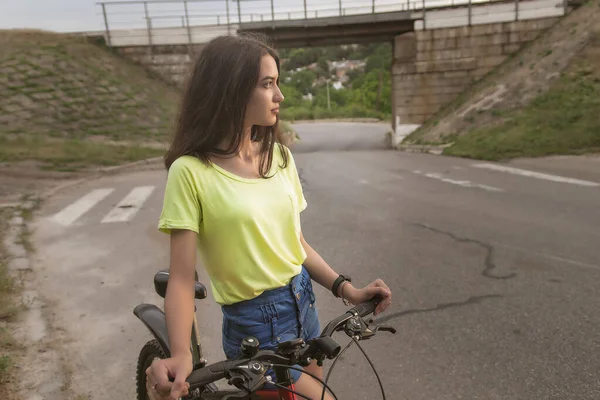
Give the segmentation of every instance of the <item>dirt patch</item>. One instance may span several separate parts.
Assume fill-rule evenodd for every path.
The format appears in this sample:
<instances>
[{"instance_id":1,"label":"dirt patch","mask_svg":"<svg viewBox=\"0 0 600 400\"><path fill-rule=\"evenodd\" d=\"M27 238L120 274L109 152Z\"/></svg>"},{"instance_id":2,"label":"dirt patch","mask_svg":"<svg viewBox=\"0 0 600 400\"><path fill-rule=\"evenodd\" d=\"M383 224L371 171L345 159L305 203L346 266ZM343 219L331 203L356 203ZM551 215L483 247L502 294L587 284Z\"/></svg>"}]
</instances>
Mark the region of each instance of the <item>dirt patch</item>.
<instances>
[{"instance_id":1,"label":"dirt patch","mask_svg":"<svg viewBox=\"0 0 600 400\"><path fill-rule=\"evenodd\" d=\"M24 194L29 193L43 192L50 189L55 186L72 179L76 179L82 174L64 172L50 171L45 171L40 169L40 162L35 160L28 160L12 164L6 163L0 164L0 204L6 204L10 203L16 205Z\"/></svg>"},{"instance_id":2,"label":"dirt patch","mask_svg":"<svg viewBox=\"0 0 600 400\"><path fill-rule=\"evenodd\" d=\"M13 336L9 325L15 313L15 304L12 297L14 293L14 279L9 275L8 268L8 261L9 257L4 246L4 241L9 219L12 214L12 210L5 209L5 210L0 209L0 355L0 397L4 399L12 400L11 392L13 394L16 384L16 375L13 367L20 362L19 361L22 356L23 350L16 341Z\"/></svg>"},{"instance_id":3,"label":"dirt patch","mask_svg":"<svg viewBox=\"0 0 600 400\"><path fill-rule=\"evenodd\" d=\"M21 199L25 194L40 193L45 192L59 185L82 178L84 173L50 171L41 170L40 167L41 162L34 160L29 160L11 164L6 163L0 164L0 205L5 205L10 204L14 206L19 205Z\"/></svg>"},{"instance_id":4,"label":"dirt patch","mask_svg":"<svg viewBox=\"0 0 600 400\"><path fill-rule=\"evenodd\" d=\"M5 208L0 210L0 398L10 400L17 399L16 395L21 383L20 369L24 362L27 351L26 347L21 338L21 333L19 329L22 313L27 308L21 297L25 272L20 267L28 268L22 263L17 263L16 257L27 257L27 247L23 244L29 244L27 234L19 229L23 213L17 208Z\"/></svg>"},{"instance_id":5,"label":"dirt patch","mask_svg":"<svg viewBox=\"0 0 600 400\"><path fill-rule=\"evenodd\" d=\"M32 197L20 198L17 207L0 209L0 230L2 237L0 244L0 348L0 398L9 400L25 398L35 400L41 399L54 400L77 399L76 394L71 392L70 383L72 372L67 354L63 351L65 339L61 331L54 328L52 306L38 290L40 286L36 273L32 267L31 259L36 251L31 239L31 232L30 224L40 203L39 199Z\"/></svg>"}]
</instances>

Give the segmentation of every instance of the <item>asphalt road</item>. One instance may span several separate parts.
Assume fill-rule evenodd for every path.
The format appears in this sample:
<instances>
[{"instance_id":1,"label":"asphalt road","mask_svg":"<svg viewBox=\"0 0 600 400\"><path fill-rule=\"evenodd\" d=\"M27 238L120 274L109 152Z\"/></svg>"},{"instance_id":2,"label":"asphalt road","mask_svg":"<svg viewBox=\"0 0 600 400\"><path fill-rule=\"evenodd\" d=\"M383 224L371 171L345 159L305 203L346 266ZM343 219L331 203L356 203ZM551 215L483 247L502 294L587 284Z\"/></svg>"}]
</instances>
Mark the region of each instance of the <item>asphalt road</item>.
<instances>
[{"instance_id":1,"label":"asphalt road","mask_svg":"<svg viewBox=\"0 0 600 400\"><path fill-rule=\"evenodd\" d=\"M397 335L382 333L363 345L381 377L388 399L436 400L441 399L600 399L600 337L597 330L600 323L600 206L600 157L558 157L540 160L518 160L507 165L386 150L382 144L387 125L347 124L297 124L302 141L293 148L309 206L301 215L305 237L338 272L350 274L359 286L380 277L393 289L394 301L389 310L375 321L397 327ZM99 179L65 190L45 202L35 226L39 288L52 308L52 330L60 332L62 353L67 354L73 367L70 383L74 391L96 399L133 399L135 362L139 349L150 336L131 312L136 303L147 302L162 305L152 286L152 274L168 265L168 237L156 231L166 174L162 171L144 171ZM339 399L381 399L375 375L359 350L353 347L336 366L330 381ZM221 359L220 311L210 298L197 304L207 358L212 362ZM101 222L106 214L135 187L155 187L127 222ZM114 189L83 213L69 223L58 223L55 216L79 198L101 188ZM322 324L346 309L322 287L316 287L319 314ZM495 169L499 165L517 170Z\"/></svg>"}]
</instances>

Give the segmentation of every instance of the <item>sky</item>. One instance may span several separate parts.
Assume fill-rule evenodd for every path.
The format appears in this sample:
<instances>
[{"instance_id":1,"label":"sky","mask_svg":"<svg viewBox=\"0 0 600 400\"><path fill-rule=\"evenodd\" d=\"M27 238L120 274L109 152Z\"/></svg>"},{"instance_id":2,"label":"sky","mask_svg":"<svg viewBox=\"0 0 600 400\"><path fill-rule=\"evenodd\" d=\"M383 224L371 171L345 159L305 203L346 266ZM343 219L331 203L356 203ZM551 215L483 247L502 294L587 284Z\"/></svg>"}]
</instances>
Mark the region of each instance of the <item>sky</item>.
<instances>
[{"instance_id":1,"label":"sky","mask_svg":"<svg viewBox=\"0 0 600 400\"><path fill-rule=\"evenodd\" d=\"M95 0L0 0L0 29L25 28L30 28L65 32L99 30L103 29L103 20L100 6L97 6Z\"/></svg>"},{"instance_id":2,"label":"sky","mask_svg":"<svg viewBox=\"0 0 600 400\"><path fill-rule=\"evenodd\" d=\"M105 29L102 8L95 0L0 0L0 29L27 28L66 32L100 31ZM107 9L110 29L138 28L145 27L143 4L129 5L109 5ZM189 1L188 12L191 17L190 25L217 23L217 15L221 15L221 23L226 19L226 0L210 1ZM152 26L181 25L181 16L185 15L183 1L149 5L151 16L156 16ZM256 13L253 17L259 21L261 12L270 18L270 0L241 0L242 14ZM304 0L273 0L277 11L297 10L302 14ZM306 0L308 9L323 8L334 10L338 9L339 0ZM344 7L357 5L368 6L372 0L342 0ZM231 20L237 19L237 3L233 0L229 0ZM377 0L377 4L392 3L398 0ZM110 0L104 1L110 4ZM324 11L321 15L326 16Z\"/></svg>"}]
</instances>

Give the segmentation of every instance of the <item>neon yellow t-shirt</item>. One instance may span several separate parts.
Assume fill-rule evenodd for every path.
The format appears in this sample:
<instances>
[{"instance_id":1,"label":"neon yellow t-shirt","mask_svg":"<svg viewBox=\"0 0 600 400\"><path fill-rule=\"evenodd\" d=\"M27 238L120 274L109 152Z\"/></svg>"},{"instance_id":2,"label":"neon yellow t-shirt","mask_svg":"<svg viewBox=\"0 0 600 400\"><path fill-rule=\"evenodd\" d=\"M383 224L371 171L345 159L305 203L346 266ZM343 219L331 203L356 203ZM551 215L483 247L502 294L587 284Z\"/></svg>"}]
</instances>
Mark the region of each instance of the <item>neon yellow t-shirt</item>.
<instances>
[{"instance_id":1,"label":"neon yellow t-shirt","mask_svg":"<svg viewBox=\"0 0 600 400\"><path fill-rule=\"evenodd\" d=\"M287 147L275 145L270 179L249 179L238 176L214 164L208 166L194 156L183 156L174 161L169 169L162 212L159 221L159 230L168 234L173 229L187 229L198 233L198 248L201 261L209 276L214 297L218 304L230 304L254 298L267 290L286 285L296 275L300 273L306 254L300 240L300 212L307 207L292 154ZM281 150L288 153L288 166L282 170Z\"/></svg>"}]
</instances>

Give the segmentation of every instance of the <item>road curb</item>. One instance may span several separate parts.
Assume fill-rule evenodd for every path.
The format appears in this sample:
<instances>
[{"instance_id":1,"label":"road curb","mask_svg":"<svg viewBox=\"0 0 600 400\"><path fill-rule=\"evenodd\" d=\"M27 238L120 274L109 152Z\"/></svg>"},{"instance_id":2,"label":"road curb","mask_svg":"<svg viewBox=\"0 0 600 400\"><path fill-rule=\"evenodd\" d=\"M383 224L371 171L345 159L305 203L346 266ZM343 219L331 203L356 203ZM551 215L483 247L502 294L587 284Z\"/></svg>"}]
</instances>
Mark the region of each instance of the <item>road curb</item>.
<instances>
[{"instance_id":1,"label":"road curb","mask_svg":"<svg viewBox=\"0 0 600 400\"><path fill-rule=\"evenodd\" d=\"M154 157L146 159L136 161L124 164L108 167L104 167L97 170L96 172L99 172L103 174L109 174L117 172L129 168L146 165L150 165L160 163L161 167L164 159L161 155L160 157Z\"/></svg>"},{"instance_id":2,"label":"road curb","mask_svg":"<svg viewBox=\"0 0 600 400\"><path fill-rule=\"evenodd\" d=\"M442 155L444 150L452 145L452 143L448 144L440 145L419 145L399 144L395 147L397 151L402 151L412 153L423 153L437 155Z\"/></svg>"},{"instance_id":3,"label":"road curb","mask_svg":"<svg viewBox=\"0 0 600 400\"><path fill-rule=\"evenodd\" d=\"M387 124L387 121L375 118L337 118L335 119L323 119L301 120L297 120L291 121L287 120L285 121L292 125L294 124L325 123L347 122L362 123L383 123ZM391 125L391 122L388 123Z\"/></svg>"}]
</instances>

